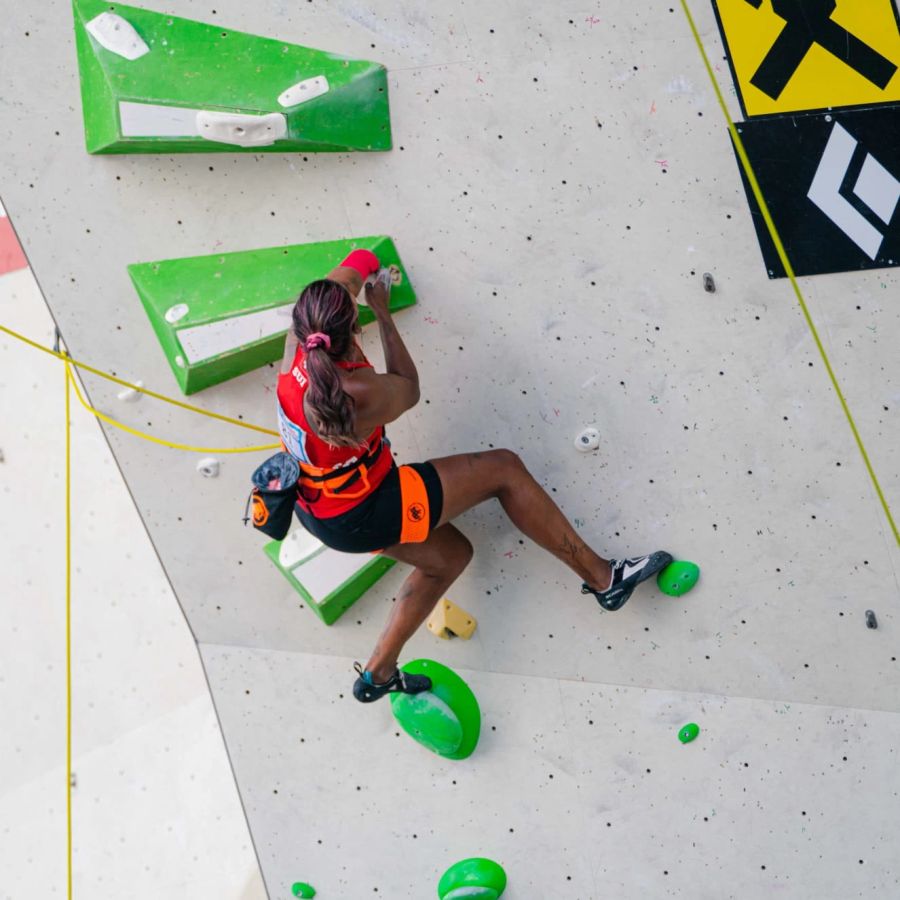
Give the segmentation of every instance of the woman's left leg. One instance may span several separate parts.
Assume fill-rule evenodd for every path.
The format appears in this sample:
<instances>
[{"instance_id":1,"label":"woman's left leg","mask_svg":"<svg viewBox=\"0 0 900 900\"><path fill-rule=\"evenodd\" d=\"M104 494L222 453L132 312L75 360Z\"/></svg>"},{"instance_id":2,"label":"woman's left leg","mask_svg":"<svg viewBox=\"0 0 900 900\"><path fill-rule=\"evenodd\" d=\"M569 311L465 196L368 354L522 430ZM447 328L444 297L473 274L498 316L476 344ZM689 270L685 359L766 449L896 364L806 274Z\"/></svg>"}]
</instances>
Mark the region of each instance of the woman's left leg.
<instances>
[{"instance_id":1,"label":"woman's left leg","mask_svg":"<svg viewBox=\"0 0 900 900\"><path fill-rule=\"evenodd\" d=\"M398 658L405 644L431 612L436 604L469 563L474 551L472 545L456 527L450 524L444 524L433 531L424 542L399 544L385 549L383 553L391 558L416 566L403 585L366 667L376 683L386 682L396 671Z\"/></svg>"},{"instance_id":2,"label":"woman's left leg","mask_svg":"<svg viewBox=\"0 0 900 900\"><path fill-rule=\"evenodd\" d=\"M494 449L445 457L429 460L439 474L443 489L442 522L448 522L467 510L491 498L497 498L511 521L521 532L568 566L592 588L603 591L610 587L612 574L609 563L584 542L550 496L533 477L517 454L507 449Z\"/></svg>"}]
</instances>

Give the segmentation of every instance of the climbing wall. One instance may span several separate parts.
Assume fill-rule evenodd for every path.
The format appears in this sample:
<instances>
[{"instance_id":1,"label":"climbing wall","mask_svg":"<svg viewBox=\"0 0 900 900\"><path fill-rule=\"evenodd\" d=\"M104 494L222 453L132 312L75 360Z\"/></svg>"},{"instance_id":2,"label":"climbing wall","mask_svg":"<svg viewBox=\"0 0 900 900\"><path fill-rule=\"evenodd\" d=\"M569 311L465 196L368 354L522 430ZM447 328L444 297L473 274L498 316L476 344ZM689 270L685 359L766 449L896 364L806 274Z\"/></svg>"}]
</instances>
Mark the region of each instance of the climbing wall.
<instances>
[{"instance_id":1,"label":"climbing wall","mask_svg":"<svg viewBox=\"0 0 900 900\"><path fill-rule=\"evenodd\" d=\"M681 5L456 1L426 6L406 0L247 4L180 0L153 9L387 65L394 150L367 154L240 154L90 157L85 151L71 10L50 0L8 11L4 53L16 61L7 92L17 113L0 122L6 162L17 177L3 197L72 355L173 396L179 389L127 274L131 263L370 235L391 235L419 298L396 318L421 374L422 401L388 432L401 463L496 446L514 449L599 553L622 556L663 548L702 565L702 583L682 599L645 588L618 614L603 613L563 566L516 533L493 500L457 522L476 546L475 559L448 595L479 621L471 641L440 641L423 627L405 657L431 656L463 673L483 705L483 741L465 762L433 757L399 731L385 702L362 708L351 698L352 660L365 660L408 568L398 565L330 629L306 608L241 519L250 471L264 455L223 457L218 479L198 476L193 457L109 431L108 439L200 647L270 896L287 897L292 881L309 881L326 898L430 897L444 868L463 856L487 855L504 863L511 897L769 896L890 897L900 875L888 837L900 826L892 794L900 728L899 551L883 508L900 509L897 270L888 266L800 279L800 288L884 495L881 502L790 282L769 277L730 136ZM123 405L115 387L84 373L93 404L126 422L172 440L222 448L257 443L256 435L149 400ZM209 410L273 427L274 370L266 366L205 390L192 398ZM714 9L698 1L690 5L733 117L742 116ZM577 453L574 437L590 425L601 434L597 452ZM700 738L682 746L676 732L688 720L701 724ZM363 349L380 363L378 334L367 330ZM876 611L879 629L866 628L866 609Z\"/></svg>"}]
</instances>

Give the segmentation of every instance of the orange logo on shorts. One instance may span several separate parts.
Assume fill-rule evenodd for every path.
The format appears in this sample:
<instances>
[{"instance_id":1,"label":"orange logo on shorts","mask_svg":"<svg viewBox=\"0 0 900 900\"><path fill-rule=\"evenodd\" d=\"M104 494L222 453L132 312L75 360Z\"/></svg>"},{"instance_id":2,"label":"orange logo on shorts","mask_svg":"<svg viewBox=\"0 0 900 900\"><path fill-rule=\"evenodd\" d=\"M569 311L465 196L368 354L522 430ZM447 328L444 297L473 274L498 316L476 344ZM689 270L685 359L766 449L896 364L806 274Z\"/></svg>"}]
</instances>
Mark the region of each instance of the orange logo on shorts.
<instances>
[{"instance_id":1,"label":"orange logo on shorts","mask_svg":"<svg viewBox=\"0 0 900 900\"><path fill-rule=\"evenodd\" d=\"M254 493L252 497L252 513L253 523L256 527L260 527L266 524L269 518L269 511L263 499L258 494Z\"/></svg>"},{"instance_id":2,"label":"orange logo on shorts","mask_svg":"<svg viewBox=\"0 0 900 900\"><path fill-rule=\"evenodd\" d=\"M421 522L425 517L425 509L423 505L419 503L415 503L408 506L407 511L407 515L410 520L414 522Z\"/></svg>"}]
</instances>

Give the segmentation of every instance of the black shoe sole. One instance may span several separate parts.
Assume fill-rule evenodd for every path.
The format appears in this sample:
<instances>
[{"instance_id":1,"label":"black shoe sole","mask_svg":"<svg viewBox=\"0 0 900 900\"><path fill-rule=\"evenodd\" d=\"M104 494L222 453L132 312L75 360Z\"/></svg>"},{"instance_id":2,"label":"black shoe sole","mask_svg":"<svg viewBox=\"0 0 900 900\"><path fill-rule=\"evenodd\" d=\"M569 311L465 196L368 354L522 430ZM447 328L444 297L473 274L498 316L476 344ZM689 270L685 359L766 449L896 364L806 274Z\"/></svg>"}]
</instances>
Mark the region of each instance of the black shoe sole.
<instances>
[{"instance_id":1,"label":"black shoe sole","mask_svg":"<svg viewBox=\"0 0 900 900\"><path fill-rule=\"evenodd\" d=\"M359 701L365 703L373 702L388 694L395 693L417 694L430 690L432 686L431 679L426 676L414 675L406 675L407 688L405 691L402 686L397 686L400 682L395 680L396 676L383 685L376 685L370 684L361 678L357 678L353 686L353 696Z\"/></svg>"}]
</instances>

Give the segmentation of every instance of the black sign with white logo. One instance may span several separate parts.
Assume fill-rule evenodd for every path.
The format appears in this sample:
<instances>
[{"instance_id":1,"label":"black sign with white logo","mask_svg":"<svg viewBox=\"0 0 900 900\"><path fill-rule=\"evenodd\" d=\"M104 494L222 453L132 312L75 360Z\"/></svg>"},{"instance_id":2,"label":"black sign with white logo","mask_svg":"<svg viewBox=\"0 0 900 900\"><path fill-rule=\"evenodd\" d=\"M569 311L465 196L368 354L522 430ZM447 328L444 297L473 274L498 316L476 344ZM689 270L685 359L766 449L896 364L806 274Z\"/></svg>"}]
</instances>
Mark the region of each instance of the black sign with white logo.
<instances>
[{"instance_id":1,"label":"black sign with white logo","mask_svg":"<svg viewBox=\"0 0 900 900\"><path fill-rule=\"evenodd\" d=\"M759 119L735 123L790 263L798 276L900 265L900 117L897 106L883 105L877 107ZM743 169L739 164L765 264L772 279L786 275Z\"/></svg>"}]
</instances>

